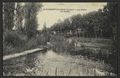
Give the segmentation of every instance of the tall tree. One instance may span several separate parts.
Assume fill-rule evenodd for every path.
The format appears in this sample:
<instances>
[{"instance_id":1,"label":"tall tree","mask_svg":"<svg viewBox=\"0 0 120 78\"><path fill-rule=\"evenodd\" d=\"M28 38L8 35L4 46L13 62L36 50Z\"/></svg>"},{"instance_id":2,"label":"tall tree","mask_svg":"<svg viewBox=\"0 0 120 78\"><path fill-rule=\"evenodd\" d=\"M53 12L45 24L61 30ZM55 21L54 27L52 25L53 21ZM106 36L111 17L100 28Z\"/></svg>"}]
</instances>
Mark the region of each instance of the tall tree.
<instances>
[{"instance_id":1,"label":"tall tree","mask_svg":"<svg viewBox=\"0 0 120 78\"><path fill-rule=\"evenodd\" d=\"M119 2L118 3L116 2L109 2L108 4L107 2L107 6L104 8L104 12L107 16L107 20L106 21L108 22L108 26L112 28L112 30L113 36L112 34L113 42L113 50L111 51L113 51L111 55L109 60L112 60L110 62L114 68L115 69L115 73L117 73L117 67L118 63L116 62L119 62L114 60L117 60L118 52L119 54L118 49L118 44L119 40L117 39L118 37L117 31L118 25L117 26L118 20L118 10L119 6L118 8Z\"/></svg>"},{"instance_id":2,"label":"tall tree","mask_svg":"<svg viewBox=\"0 0 120 78\"><path fill-rule=\"evenodd\" d=\"M117 24L118 20L117 22L118 18L117 20L118 14L117 15L118 11L117 13L118 9L118 3L116 2L108 2L107 5L106 7L105 5L104 12L107 16L107 20L105 20L109 23L109 27L113 28L112 29L113 36L113 40L117 39L116 38L116 35L117 31L116 33L117 28Z\"/></svg>"},{"instance_id":3,"label":"tall tree","mask_svg":"<svg viewBox=\"0 0 120 78\"><path fill-rule=\"evenodd\" d=\"M15 7L15 3L11 2L7 2L3 3L3 13L4 11L3 16L3 30L12 30L14 25L14 13Z\"/></svg>"},{"instance_id":4,"label":"tall tree","mask_svg":"<svg viewBox=\"0 0 120 78\"><path fill-rule=\"evenodd\" d=\"M15 17L16 21L15 19L15 25L16 29L21 31L21 30L23 27L23 22L22 22L24 18L24 13L25 15L24 10L24 6L21 5L23 4L18 2L14 4L16 5L15 8Z\"/></svg>"},{"instance_id":5,"label":"tall tree","mask_svg":"<svg viewBox=\"0 0 120 78\"><path fill-rule=\"evenodd\" d=\"M37 17L36 19L37 13L41 7L41 4L35 3L26 3L25 6L25 28L24 26L25 30L25 31L29 38L30 38L35 35L35 32L36 34L38 24L37 23Z\"/></svg>"}]
</instances>

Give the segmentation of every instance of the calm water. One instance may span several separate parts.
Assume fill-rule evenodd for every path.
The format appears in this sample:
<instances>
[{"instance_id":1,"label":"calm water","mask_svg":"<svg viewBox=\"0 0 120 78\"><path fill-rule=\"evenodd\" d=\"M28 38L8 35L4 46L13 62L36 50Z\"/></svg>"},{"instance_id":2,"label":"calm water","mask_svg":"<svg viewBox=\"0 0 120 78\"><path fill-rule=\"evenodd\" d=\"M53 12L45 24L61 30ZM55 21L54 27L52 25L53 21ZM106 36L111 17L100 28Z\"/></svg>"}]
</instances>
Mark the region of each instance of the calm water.
<instances>
[{"instance_id":1,"label":"calm water","mask_svg":"<svg viewBox=\"0 0 120 78\"><path fill-rule=\"evenodd\" d=\"M5 61L4 60L3 67L3 71L4 71L3 75L12 76L10 75L15 76L26 76L24 75L31 76L47 76L45 75L52 76L71 76L69 75L74 76L90 76L99 75L99 71L98 73L95 72L97 72L96 68L101 69L109 69L109 66L103 63L103 64L99 62L92 61L88 59L86 59L79 55L79 57L77 56L63 55L65 56L61 55L60 55L56 53L51 50L47 51L46 53L42 53L40 52L27 55L26 56L13 59ZM104 72L103 75L105 75Z\"/></svg>"},{"instance_id":2,"label":"calm water","mask_svg":"<svg viewBox=\"0 0 120 78\"><path fill-rule=\"evenodd\" d=\"M24 56L18 58L14 58L9 60L4 61L3 64L3 72L4 70L3 75L5 74L6 75L25 75L28 70L26 69L31 69L35 67L36 63L36 62L38 59L38 57L42 57L40 56L44 54L40 52L36 53L35 53Z\"/></svg>"}]
</instances>

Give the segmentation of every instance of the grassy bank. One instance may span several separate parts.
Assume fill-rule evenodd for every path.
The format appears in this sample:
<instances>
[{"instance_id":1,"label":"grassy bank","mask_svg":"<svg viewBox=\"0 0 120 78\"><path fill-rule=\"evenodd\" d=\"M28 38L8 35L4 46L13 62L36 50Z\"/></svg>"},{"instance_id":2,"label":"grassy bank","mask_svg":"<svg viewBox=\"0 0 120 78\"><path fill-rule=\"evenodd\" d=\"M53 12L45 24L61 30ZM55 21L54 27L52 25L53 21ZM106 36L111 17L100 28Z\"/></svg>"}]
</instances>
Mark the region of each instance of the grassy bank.
<instances>
[{"instance_id":1,"label":"grassy bank","mask_svg":"<svg viewBox=\"0 0 120 78\"><path fill-rule=\"evenodd\" d=\"M10 31L6 32L6 33L3 38L4 38L3 45L3 55L7 55L22 52L20 51L30 50L28 49L33 49L41 47L46 46L47 39L45 35L44 37L44 34L40 34L31 38L28 38L25 34L15 31Z\"/></svg>"}]
</instances>

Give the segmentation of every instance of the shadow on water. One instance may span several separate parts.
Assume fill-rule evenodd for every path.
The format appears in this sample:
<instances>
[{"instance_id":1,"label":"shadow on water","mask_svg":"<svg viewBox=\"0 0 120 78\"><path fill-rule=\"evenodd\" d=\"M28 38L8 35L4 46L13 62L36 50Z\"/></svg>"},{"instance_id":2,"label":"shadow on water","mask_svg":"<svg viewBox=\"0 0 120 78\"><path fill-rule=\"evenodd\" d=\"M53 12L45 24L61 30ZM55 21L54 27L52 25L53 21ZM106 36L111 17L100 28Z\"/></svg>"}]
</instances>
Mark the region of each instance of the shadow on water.
<instances>
[{"instance_id":1,"label":"shadow on water","mask_svg":"<svg viewBox=\"0 0 120 78\"><path fill-rule=\"evenodd\" d=\"M46 50L36 52L36 53L29 54L25 56L22 56L8 60L4 61L3 64L3 76L12 76L21 75L19 74L24 75L25 73L25 69L27 68L31 69L31 68L35 67L35 60L37 60L37 58L36 57L41 55L41 53L44 54L48 51L45 49Z\"/></svg>"},{"instance_id":2,"label":"shadow on water","mask_svg":"<svg viewBox=\"0 0 120 78\"><path fill-rule=\"evenodd\" d=\"M77 75L88 75L86 71L84 70L88 70L90 72L94 71L91 69L89 69L81 65L79 65L79 63L81 64L85 64L90 63L92 67L93 66L95 65L93 64L98 64L97 66L99 67L99 63L97 63L93 61L89 62L88 60L84 60L83 58L80 59L75 56L74 58L71 58L71 56L63 56L58 53L57 53L52 50L46 50L48 49L41 51L35 53L29 54L28 55L17 58L16 58L9 60L3 62L3 71L5 76L19 76L23 75L21 76L27 75L27 76L31 75L29 76L39 75L39 76L43 75L48 72L49 76L50 75L55 75L54 71L55 72L56 70L58 74L62 74L67 75L67 73L71 71L72 73L69 75L76 75L77 72ZM94 73L90 74L89 72L90 75L94 75ZM79 71L77 67L79 67L80 70ZM100 66L101 67L103 68L103 66ZM62 73L59 72L62 71ZM81 73L81 74L79 73L80 71ZM72 68L72 72L71 70ZM47 71L51 71L49 72Z\"/></svg>"},{"instance_id":3,"label":"shadow on water","mask_svg":"<svg viewBox=\"0 0 120 78\"><path fill-rule=\"evenodd\" d=\"M26 55L26 59L24 63L25 65L25 67L30 68L36 67L35 66L35 61L38 59L36 57L40 55L41 53L44 54L47 52L47 49L44 49L44 50L36 52L37 53L31 54Z\"/></svg>"}]
</instances>

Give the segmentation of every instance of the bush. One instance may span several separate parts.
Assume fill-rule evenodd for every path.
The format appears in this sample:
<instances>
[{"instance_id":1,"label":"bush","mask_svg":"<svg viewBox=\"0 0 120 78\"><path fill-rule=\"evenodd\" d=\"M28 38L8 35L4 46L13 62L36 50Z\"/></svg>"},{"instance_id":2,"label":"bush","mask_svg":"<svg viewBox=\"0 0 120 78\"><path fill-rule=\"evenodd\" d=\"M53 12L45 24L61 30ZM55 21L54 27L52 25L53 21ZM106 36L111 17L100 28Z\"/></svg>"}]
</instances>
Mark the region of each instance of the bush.
<instances>
[{"instance_id":1,"label":"bush","mask_svg":"<svg viewBox=\"0 0 120 78\"><path fill-rule=\"evenodd\" d=\"M56 35L52 35L50 39L51 42L60 42L65 41L65 37Z\"/></svg>"},{"instance_id":2,"label":"bush","mask_svg":"<svg viewBox=\"0 0 120 78\"><path fill-rule=\"evenodd\" d=\"M56 52L65 53L70 54L70 51L74 50L75 46L74 43L76 42L74 40L68 41L70 40L66 40L68 39L63 36L57 36L59 35L55 36L57 35L53 35L50 40L50 43L53 44L52 49Z\"/></svg>"},{"instance_id":3,"label":"bush","mask_svg":"<svg viewBox=\"0 0 120 78\"><path fill-rule=\"evenodd\" d=\"M36 38L39 45L46 45L49 40L49 37L43 34L39 35L36 37Z\"/></svg>"},{"instance_id":4,"label":"bush","mask_svg":"<svg viewBox=\"0 0 120 78\"><path fill-rule=\"evenodd\" d=\"M24 40L21 36L20 38L20 34L19 34L15 31L7 31L4 35L4 41L3 42L7 45L14 47L16 47L20 46L24 44Z\"/></svg>"},{"instance_id":5,"label":"bush","mask_svg":"<svg viewBox=\"0 0 120 78\"><path fill-rule=\"evenodd\" d=\"M53 44L52 49L57 52L66 52L67 50L67 44L68 46L67 42L66 42L64 37L62 36L57 36L53 35L52 37L51 35L50 43L52 43Z\"/></svg>"},{"instance_id":6,"label":"bush","mask_svg":"<svg viewBox=\"0 0 120 78\"><path fill-rule=\"evenodd\" d=\"M26 42L25 47L27 49L35 48L38 44L37 39L36 38L32 38Z\"/></svg>"},{"instance_id":7,"label":"bush","mask_svg":"<svg viewBox=\"0 0 120 78\"><path fill-rule=\"evenodd\" d=\"M6 30L5 32L4 30L3 37L3 55L9 54L21 51L23 47L24 44L25 46L25 42L27 41L27 36L26 36L23 34L21 34L16 31L12 31Z\"/></svg>"}]
</instances>

